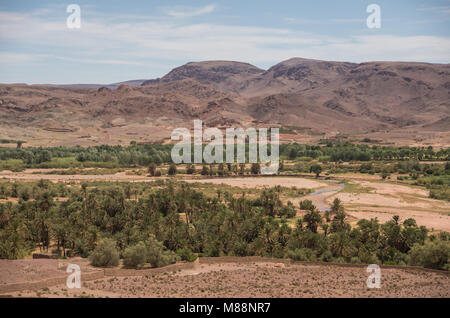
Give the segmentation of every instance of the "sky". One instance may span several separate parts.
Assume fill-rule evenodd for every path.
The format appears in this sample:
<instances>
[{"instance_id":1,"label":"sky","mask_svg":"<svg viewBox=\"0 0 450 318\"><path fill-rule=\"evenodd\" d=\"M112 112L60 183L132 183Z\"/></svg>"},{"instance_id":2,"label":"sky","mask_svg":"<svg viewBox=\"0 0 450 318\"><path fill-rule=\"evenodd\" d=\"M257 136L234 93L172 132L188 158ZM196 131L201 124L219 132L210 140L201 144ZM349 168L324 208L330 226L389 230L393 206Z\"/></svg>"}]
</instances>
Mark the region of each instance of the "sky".
<instances>
[{"instance_id":1,"label":"sky","mask_svg":"<svg viewBox=\"0 0 450 318\"><path fill-rule=\"evenodd\" d=\"M229 60L246 62L265 69L291 57L298 57L338 61L362 62L373 61L415 61L437 63L450 63L450 0L371 0L367 1L355 0L277 0L202 0L176 1L166 0L118 1L114 0L68 1L0 0L0 83L43 83L60 84L93 83L105 84L135 79L148 79L161 77L172 69L188 62L210 60ZM369 28L366 21L373 12L366 11L369 4L376 4L380 7L381 28ZM80 28L69 28L66 21L73 12L66 12L69 4L77 4L80 8Z\"/></svg>"}]
</instances>

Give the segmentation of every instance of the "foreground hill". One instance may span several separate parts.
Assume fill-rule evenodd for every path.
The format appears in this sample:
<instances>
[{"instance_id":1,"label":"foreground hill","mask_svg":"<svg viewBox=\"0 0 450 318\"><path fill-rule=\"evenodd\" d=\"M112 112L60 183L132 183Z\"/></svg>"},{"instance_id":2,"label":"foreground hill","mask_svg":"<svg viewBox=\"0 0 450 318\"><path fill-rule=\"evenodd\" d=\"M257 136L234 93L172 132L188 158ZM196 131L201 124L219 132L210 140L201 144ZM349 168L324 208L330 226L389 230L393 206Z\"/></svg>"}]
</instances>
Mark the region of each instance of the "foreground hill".
<instances>
[{"instance_id":1,"label":"foreground hill","mask_svg":"<svg viewBox=\"0 0 450 318\"><path fill-rule=\"evenodd\" d=\"M129 85L118 83L99 88L95 85L56 86L42 85L0 85L0 139L22 139L32 143L77 144L118 143L133 140L145 142L167 138L174 127L191 127L193 119L202 119L210 126L245 126L266 125L296 126L300 135L306 129L308 136L339 136L358 133L380 140L418 144L429 143L435 145L450 143L448 120L450 113L450 65L402 62L380 62L360 63L334 62L297 58L293 58L263 70L247 63L220 61L189 63L174 69L160 79L128 81Z\"/></svg>"}]
</instances>

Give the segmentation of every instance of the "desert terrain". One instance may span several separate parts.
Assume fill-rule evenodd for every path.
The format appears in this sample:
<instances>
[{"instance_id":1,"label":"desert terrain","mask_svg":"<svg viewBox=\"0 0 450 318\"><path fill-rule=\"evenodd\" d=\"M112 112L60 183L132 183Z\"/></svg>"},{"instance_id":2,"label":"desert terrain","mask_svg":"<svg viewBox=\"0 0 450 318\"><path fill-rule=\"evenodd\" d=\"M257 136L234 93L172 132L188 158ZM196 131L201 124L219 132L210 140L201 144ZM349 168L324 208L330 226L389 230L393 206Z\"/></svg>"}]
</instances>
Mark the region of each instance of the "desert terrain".
<instances>
[{"instance_id":1,"label":"desert terrain","mask_svg":"<svg viewBox=\"0 0 450 318\"><path fill-rule=\"evenodd\" d=\"M448 64L413 63L405 62L387 62L351 63L292 58L264 70L247 63L227 61L211 61L188 63L172 70L162 78L96 87L77 86L0 84L0 139L25 141L30 146L129 144L131 140L140 143L166 143L175 127L192 128L194 119L202 119L206 126L223 129L227 127L281 127L281 142L292 142L311 143L325 137L355 142L368 138L387 144L443 147L450 144L448 95L450 87Z\"/></svg>"},{"instance_id":2,"label":"desert terrain","mask_svg":"<svg viewBox=\"0 0 450 318\"><path fill-rule=\"evenodd\" d=\"M31 283L37 280L43 280L55 277L63 277L66 262L55 260L33 260L13 261L0 260L0 295L4 296L8 295L16 297L48 297L52 298L71 297L186 297L194 298L219 297L231 298L236 297L287 297L299 298L330 297L414 297L450 297L450 278L447 273L419 270L421 269L381 268L381 289L369 289L366 285L368 274L364 266L329 265L308 263L294 263L289 261L258 258L202 258L189 268L183 268L183 263L178 267L174 265L165 271L144 270L131 272L116 270L106 276L82 280L82 289L68 289L66 285L49 283L44 287L1 293L4 284L18 281ZM70 262L82 265L82 273L97 271L81 260L72 260Z\"/></svg>"},{"instance_id":3,"label":"desert terrain","mask_svg":"<svg viewBox=\"0 0 450 318\"><path fill-rule=\"evenodd\" d=\"M332 195L326 199L329 204L337 197L344 203L349 215L358 219L365 219L378 218L381 222L385 222L392 218L393 215L398 215L403 219L414 218L418 224L423 225L432 230L450 231L450 203L438 200L430 199L426 190L409 186L396 184L366 181L362 181L352 180L353 183L366 190L359 193L343 191Z\"/></svg>"},{"instance_id":4,"label":"desert terrain","mask_svg":"<svg viewBox=\"0 0 450 318\"><path fill-rule=\"evenodd\" d=\"M0 262L0 294L18 297L449 297L448 248L450 225L449 177L450 113L449 64L390 62L350 63L293 58L263 70L247 63L219 61L189 63L174 69L161 78L101 86L0 84L0 236L4 239L0 244ZM261 164L231 165L173 165L170 157L172 129L180 127L193 128L193 119L201 119L206 127L280 128L280 154L283 165L277 176L261 176ZM82 289L68 290L64 283L68 262L80 265L84 276ZM366 287L366 264L384 264L382 289L371 290ZM32 253L43 253L59 259L30 259ZM436 259L428 255L442 251Z\"/></svg>"}]
</instances>

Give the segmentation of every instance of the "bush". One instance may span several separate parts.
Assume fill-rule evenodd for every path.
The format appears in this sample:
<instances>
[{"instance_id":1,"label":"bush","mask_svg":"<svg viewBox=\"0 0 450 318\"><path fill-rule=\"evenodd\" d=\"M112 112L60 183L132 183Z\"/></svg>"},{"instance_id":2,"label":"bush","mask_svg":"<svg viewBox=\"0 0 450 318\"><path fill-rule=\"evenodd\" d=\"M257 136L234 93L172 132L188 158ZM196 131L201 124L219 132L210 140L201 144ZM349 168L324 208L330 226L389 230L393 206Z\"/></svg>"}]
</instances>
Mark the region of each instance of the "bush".
<instances>
[{"instance_id":1,"label":"bush","mask_svg":"<svg viewBox=\"0 0 450 318\"><path fill-rule=\"evenodd\" d=\"M94 250L89 257L91 264L96 267L113 267L119 265L119 253L116 248L116 244L114 240L110 239L103 239L97 246Z\"/></svg>"},{"instance_id":2,"label":"bush","mask_svg":"<svg viewBox=\"0 0 450 318\"><path fill-rule=\"evenodd\" d=\"M295 208L291 202L289 201L288 200L288 204L277 211L279 217L281 217L292 218L296 216L296 212Z\"/></svg>"},{"instance_id":3,"label":"bush","mask_svg":"<svg viewBox=\"0 0 450 318\"><path fill-rule=\"evenodd\" d=\"M20 198L24 201L28 201L30 199L30 195L28 190L27 188L23 188L19 195Z\"/></svg>"},{"instance_id":4,"label":"bush","mask_svg":"<svg viewBox=\"0 0 450 318\"><path fill-rule=\"evenodd\" d=\"M315 210L315 206L313 204L311 200L302 200L304 201L300 201L300 209L303 210L307 210L311 211Z\"/></svg>"},{"instance_id":5,"label":"bush","mask_svg":"<svg viewBox=\"0 0 450 318\"><path fill-rule=\"evenodd\" d=\"M320 261L325 262L331 262L333 260L333 256L331 252L327 250L327 251L324 252L320 257Z\"/></svg>"},{"instance_id":6,"label":"bush","mask_svg":"<svg viewBox=\"0 0 450 318\"><path fill-rule=\"evenodd\" d=\"M151 176L155 176L156 168L156 164L152 163L151 163L148 168L148 172Z\"/></svg>"},{"instance_id":7,"label":"bush","mask_svg":"<svg viewBox=\"0 0 450 318\"><path fill-rule=\"evenodd\" d=\"M289 250L287 253L287 257L290 258L295 261L316 261L316 256L313 250L308 248L300 248L293 250Z\"/></svg>"},{"instance_id":8,"label":"bush","mask_svg":"<svg viewBox=\"0 0 450 318\"><path fill-rule=\"evenodd\" d=\"M232 247L232 255L239 256L247 256L248 254L247 250L248 248L248 244L246 241L242 240L235 240Z\"/></svg>"},{"instance_id":9,"label":"bush","mask_svg":"<svg viewBox=\"0 0 450 318\"><path fill-rule=\"evenodd\" d=\"M191 164L190 163L187 167L186 172L188 174L194 174L195 172L195 166Z\"/></svg>"},{"instance_id":10,"label":"bush","mask_svg":"<svg viewBox=\"0 0 450 318\"><path fill-rule=\"evenodd\" d=\"M168 171L168 175L172 176L176 175L177 172L177 168L175 164L171 164L169 167Z\"/></svg>"},{"instance_id":11,"label":"bush","mask_svg":"<svg viewBox=\"0 0 450 318\"><path fill-rule=\"evenodd\" d=\"M143 267L145 265L147 258L147 250L145 245L141 242L139 242L139 243L133 246L126 248L123 255L123 263L125 267L130 268L135 268L135 269Z\"/></svg>"},{"instance_id":12,"label":"bush","mask_svg":"<svg viewBox=\"0 0 450 318\"><path fill-rule=\"evenodd\" d=\"M422 266L426 268L438 269L445 270L450 270L450 242L437 240L433 242L427 242L422 246L418 244L415 244L410 251L410 257L409 261L410 265L418 266Z\"/></svg>"},{"instance_id":13,"label":"bush","mask_svg":"<svg viewBox=\"0 0 450 318\"><path fill-rule=\"evenodd\" d=\"M147 256L147 261L154 267L162 267L171 264L175 263L177 261L178 257L174 252L170 251L166 251L162 242L157 241L153 234L146 242Z\"/></svg>"},{"instance_id":14,"label":"bush","mask_svg":"<svg viewBox=\"0 0 450 318\"><path fill-rule=\"evenodd\" d=\"M257 175L261 173L261 167L259 163L253 163L251 166L251 173L255 175Z\"/></svg>"},{"instance_id":15,"label":"bush","mask_svg":"<svg viewBox=\"0 0 450 318\"><path fill-rule=\"evenodd\" d=\"M176 252L176 254L180 257L182 261L186 261L191 262L195 261L197 259L197 255L194 254L191 249L187 248L182 248L184 249L178 249Z\"/></svg>"}]
</instances>

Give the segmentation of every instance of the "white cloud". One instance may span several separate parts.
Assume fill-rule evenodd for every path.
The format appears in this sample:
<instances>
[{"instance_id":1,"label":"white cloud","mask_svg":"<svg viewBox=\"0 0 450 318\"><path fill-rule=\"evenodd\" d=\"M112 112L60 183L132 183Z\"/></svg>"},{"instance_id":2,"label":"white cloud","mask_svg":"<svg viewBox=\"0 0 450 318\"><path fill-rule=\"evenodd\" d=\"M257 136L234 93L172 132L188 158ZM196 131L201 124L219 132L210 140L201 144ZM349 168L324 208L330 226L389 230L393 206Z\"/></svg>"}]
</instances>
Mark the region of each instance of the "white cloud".
<instances>
[{"instance_id":1,"label":"white cloud","mask_svg":"<svg viewBox=\"0 0 450 318\"><path fill-rule=\"evenodd\" d=\"M370 35L364 36L330 37L304 32L289 28L255 27L232 25L181 23L176 20L169 21L157 18L139 19L123 22L123 17L119 16L120 23L115 22L112 17L91 20L82 18L82 28L70 31L66 26L66 22L35 15L4 12L0 12L0 41L7 43L17 43L30 50L15 51L13 46L2 45L0 56L0 66L12 65L25 62L32 63L51 63L55 60L84 64L104 64L145 67L145 73L150 77L160 76L184 62L206 60L231 60L247 62L266 68L278 62L295 56L309 58L358 62L380 60L443 62L448 63L450 55L450 37L426 36ZM91 65L88 70L96 70Z\"/></svg>"},{"instance_id":2,"label":"white cloud","mask_svg":"<svg viewBox=\"0 0 450 318\"><path fill-rule=\"evenodd\" d=\"M170 16L178 18L192 17L211 13L216 9L216 5L206 5L206 6L198 8L191 7L179 6L164 8L164 11Z\"/></svg>"},{"instance_id":3,"label":"white cloud","mask_svg":"<svg viewBox=\"0 0 450 318\"><path fill-rule=\"evenodd\" d=\"M32 54L17 53L7 52L0 52L0 65L3 64L19 63L30 62L34 62L39 60L43 58L43 56Z\"/></svg>"},{"instance_id":4,"label":"white cloud","mask_svg":"<svg viewBox=\"0 0 450 318\"><path fill-rule=\"evenodd\" d=\"M285 16L284 21L291 24L318 24L339 23L365 23L366 19L356 18L348 18L334 19L324 20L318 19L298 18L286 17Z\"/></svg>"},{"instance_id":5,"label":"white cloud","mask_svg":"<svg viewBox=\"0 0 450 318\"><path fill-rule=\"evenodd\" d=\"M450 6L441 6L437 7L426 7L418 8L417 11L423 11L434 12L441 13L446 15L450 15Z\"/></svg>"},{"instance_id":6,"label":"white cloud","mask_svg":"<svg viewBox=\"0 0 450 318\"><path fill-rule=\"evenodd\" d=\"M331 19L330 21L334 23L365 23L366 21L366 19L356 18L343 18L339 19Z\"/></svg>"}]
</instances>

